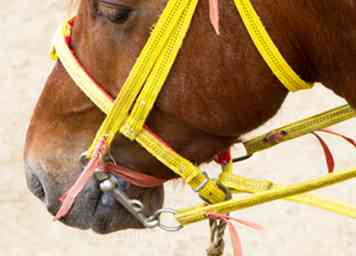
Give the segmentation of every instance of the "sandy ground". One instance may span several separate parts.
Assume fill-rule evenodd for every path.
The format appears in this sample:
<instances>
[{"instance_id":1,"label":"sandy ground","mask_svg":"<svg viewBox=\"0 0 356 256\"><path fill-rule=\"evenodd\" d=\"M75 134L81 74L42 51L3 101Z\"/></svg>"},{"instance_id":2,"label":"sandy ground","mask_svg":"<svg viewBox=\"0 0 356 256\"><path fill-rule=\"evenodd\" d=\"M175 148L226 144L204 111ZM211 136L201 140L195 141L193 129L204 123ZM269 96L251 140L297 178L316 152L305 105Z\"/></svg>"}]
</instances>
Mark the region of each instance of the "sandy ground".
<instances>
[{"instance_id":1,"label":"sandy ground","mask_svg":"<svg viewBox=\"0 0 356 256\"><path fill-rule=\"evenodd\" d=\"M51 0L44 1L36 0L27 1L19 0L6 1L0 10L1 19L0 28L1 33L0 50L1 119L0 132L0 167L1 171L0 188L0 256L12 256L85 255L89 256L98 255L168 255L172 256L203 255L207 244L208 236L206 222L191 226L178 233L165 233L158 230L142 231L130 231L104 236L99 236L92 233L74 230L53 222L40 203L26 189L23 172L22 157L22 150L25 132L31 112L51 66L46 52L53 32L65 14L64 2ZM284 202L270 204L239 212L235 215L263 224L267 230L262 234L243 228L239 228L243 243L245 254L258 256L269 255L296 255L313 256L318 255L341 256L356 256L356 223L352 220L321 211ZM289 183L324 174L326 169L320 147L312 137L305 137L266 152L236 167L239 173L253 177L271 178L284 183ZM290 97L276 118L264 128L267 129L331 107L343 104L341 100L325 89L319 87L312 91L299 93ZM337 169L345 169L356 165L356 151L350 146L337 139L327 136L337 159ZM187 188L173 188L168 185L166 205L173 207L191 205L196 199ZM356 193L355 182L350 182L345 185L322 191L324 195L356 203ZM356 121L350 121L334 128L351 136L355 137ZM209 165L210 172L216 173L216 166ZM230 247L225 255L231 255Z\"/></svg>"}]
</instances>

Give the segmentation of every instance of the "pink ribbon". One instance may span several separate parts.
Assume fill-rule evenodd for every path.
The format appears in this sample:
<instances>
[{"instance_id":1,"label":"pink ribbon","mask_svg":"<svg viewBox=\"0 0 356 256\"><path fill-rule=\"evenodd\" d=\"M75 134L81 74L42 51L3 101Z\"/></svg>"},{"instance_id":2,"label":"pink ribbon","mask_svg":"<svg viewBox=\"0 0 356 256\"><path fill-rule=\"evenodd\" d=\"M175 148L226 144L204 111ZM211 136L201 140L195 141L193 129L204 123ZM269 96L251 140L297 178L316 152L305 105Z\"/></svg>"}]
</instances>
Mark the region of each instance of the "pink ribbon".
<instances>
[{"instance_id":1,"label":"pink ribbon","mask_svg":"<svg viewBox=\"0 0 356 256\"><path fill-rule=\"evenodd\" d=\"M75 183L60 199L60 201L62 204L54 219L55 220L59 220L63 218L68 214L72 207L76 199L79 194L84 188L96 171L102 171L102 160L107 150L107 146L105 138L102 138L98 144L96 148L95 152L92 158L83 171Z\"/></svg>"},{"instance_id":2,"label":"pink ribbon","mask_svg":"<svg viewBox=\"0 0 356 256\"><path fill-rule=\"evenodd\" d=\"M232 245L233 245L234 256L242 256L242 249L241 240L237 231L236 227L234 226L232 221L234 221L245 226L247 226L251 228L259 231L263 230L263 227L258 224L228 216L228 215L216 213L209 213L208 215L209 219L214 220L220 220L226 223L227 223L230 232Z\"/></svg>"},{"instance_id":3,"label":"pink ribbon","mask_svg":"<svg viewBox=\"0 0 356 256\"><path fill-rule=\"evenodd\" d=\"M217 35L220 35L219 20L219 0L209 0L209 11L210 21Z\"/></svg>"}]
</instances>

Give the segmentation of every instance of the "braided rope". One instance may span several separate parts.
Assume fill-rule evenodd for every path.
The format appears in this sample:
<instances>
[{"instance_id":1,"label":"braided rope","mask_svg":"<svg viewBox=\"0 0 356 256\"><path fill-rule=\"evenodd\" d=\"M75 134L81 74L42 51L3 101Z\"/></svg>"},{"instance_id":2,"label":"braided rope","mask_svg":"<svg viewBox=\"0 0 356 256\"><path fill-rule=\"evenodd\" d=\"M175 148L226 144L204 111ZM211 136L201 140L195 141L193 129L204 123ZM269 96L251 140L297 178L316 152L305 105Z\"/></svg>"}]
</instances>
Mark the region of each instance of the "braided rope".
<instances>
[{"instance_id":1,"label":"braided rope","mask_svg":"<svg viewBox=\"0 0 356 256\"><path fill-rule=\"evenodd\" d=\"M211 233L210 240L210 245L208 249L207 250L207 256L221 256L223 255L225 246L224 237L227 225L227 223L221 220L214 220L210 219L209 222L210 229Z\"/></svg>"}]
</instances>

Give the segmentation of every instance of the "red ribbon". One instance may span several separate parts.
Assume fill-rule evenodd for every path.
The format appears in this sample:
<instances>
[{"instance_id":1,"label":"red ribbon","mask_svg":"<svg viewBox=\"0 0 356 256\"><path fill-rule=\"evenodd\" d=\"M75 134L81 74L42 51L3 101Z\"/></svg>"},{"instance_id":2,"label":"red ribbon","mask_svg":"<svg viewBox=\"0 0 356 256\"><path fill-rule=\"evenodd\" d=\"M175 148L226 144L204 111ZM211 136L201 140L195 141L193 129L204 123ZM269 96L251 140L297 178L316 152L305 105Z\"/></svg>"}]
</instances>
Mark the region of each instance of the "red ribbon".
<instances>
[{"instance_id":1,"label":"red ribbon","mask_svg":"<svg viewBox=\"0 0 356 256\"><path fill-rule=\"evenodd\" d=\"M335 168L335 161L332 153L328 145L327 144L317 133L313 132L312 135L313 135L317 138L321 145L324 153L327 164L328 169L328 173L333 173Z\"/></svg>"},{"instance_id":2,"label":"red ribbon","mask_svg":"<svg viewBox=\"0 0 356 256\"><path fill-rule=\"evenodd\" d=\"M118 176L129 183L142 188L152 188L161 186L168 180L162 179L160 179L153 176L147 175L141 172L139 172L120 166L119 165L110 163L105 165L104 170L106 172L108 172Z\"/></svg>"},{"instance_id":3,"label":"red ribbon","mask_svg":"<svg viewBox=\"0 0 356 256\"><path fill-rule=\"evenodd\" d=\"M323 149L327 164L328 168L328 172L330 173L334 172L335 166L335 161L332 153L329 147L322 137L317 134L318 133L313 132L312 134L318 139ZM317 132L322 132L330 134L341 138L352 145L356 148L356 141L346 136L328 129L322 129Z\"/></svg>"},{"instance_id":4,"label":"red ribbon","mask_svg":"<svg viewBox=\"0 0 356 256\"><path fill-rule=\"evenodd\" d=\"M217 154L215 158L215 161L219 164L224 166L228 164L231 160L232 159L231 152L231 148L230 148L226 150Z\"/></svg>"},{"instance_id":5,"label":"red ribbon","mask_svg":"<svg viewBox=\"0 0 356 256\"><path fill-rule=\"evenodd\" d=\"M346 136L341 134L328 129L321 129L323 130L319 130L319 132L322 132L337 136L338 137L339 137L345 140L356 148L356 141Z\"/></svg>"}]
</instances>

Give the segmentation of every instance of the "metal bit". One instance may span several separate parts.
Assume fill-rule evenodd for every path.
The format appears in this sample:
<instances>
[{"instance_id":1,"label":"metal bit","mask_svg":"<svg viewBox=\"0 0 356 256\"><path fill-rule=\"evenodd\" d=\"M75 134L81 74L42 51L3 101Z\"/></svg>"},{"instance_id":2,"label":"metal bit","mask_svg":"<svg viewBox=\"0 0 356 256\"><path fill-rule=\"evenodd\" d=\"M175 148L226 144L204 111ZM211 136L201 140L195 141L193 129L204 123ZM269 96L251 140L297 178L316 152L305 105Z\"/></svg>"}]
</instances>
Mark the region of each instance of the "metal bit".
<instances>
[{"instance_id":1,"label":"metal bit","mask_svg":"<svg viewBox=\"0 0 356 256\"><path fill-rule=\"evenodd\" d=\"M142 202L138 200L132 200L118 187L118 183L114 176L104 173L100 172L96 173L96 177L100 182L100 189L104 192L112 192L113 197L129 212L146 228L154 228L158 226L160 222L156 218L150 217L146 217L143 212L144 212L144 206Z\"/></svg>"}]
</instances>

